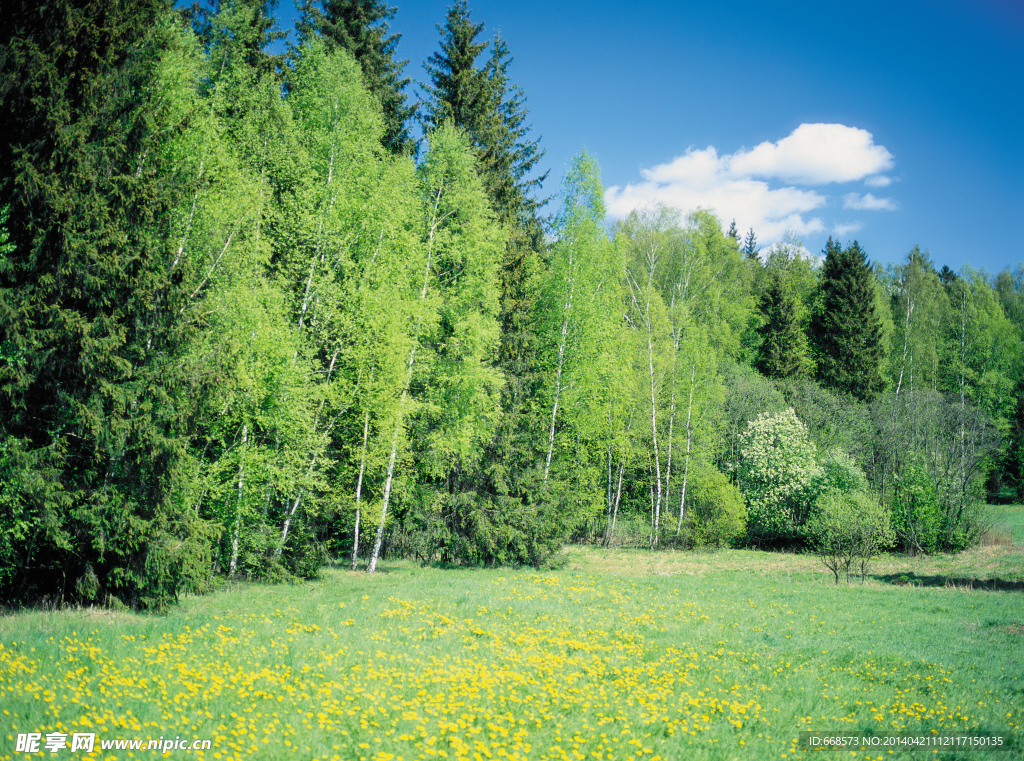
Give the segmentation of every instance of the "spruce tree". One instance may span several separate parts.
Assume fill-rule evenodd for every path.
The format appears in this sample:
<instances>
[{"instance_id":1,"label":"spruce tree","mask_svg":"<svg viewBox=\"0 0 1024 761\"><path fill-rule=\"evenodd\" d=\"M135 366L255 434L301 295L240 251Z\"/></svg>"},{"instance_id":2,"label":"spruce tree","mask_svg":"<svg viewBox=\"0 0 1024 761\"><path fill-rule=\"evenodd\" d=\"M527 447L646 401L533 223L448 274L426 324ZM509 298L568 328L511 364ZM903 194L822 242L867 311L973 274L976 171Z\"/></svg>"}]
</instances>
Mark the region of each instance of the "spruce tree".
<instances>
[{"instance_id":1,"label":"spruce tree","mask_svg":"<svg viewBox=\"0 0 1024 761\"><path fill-rule=\"evenodd\" d=\"M543 154L536 139L531 138L524 93L508 79L512 58L506 44L498 37L492 41L480 40L485 24L472 21L465 0L458 0L448 11L444 26L437 26L441 36L440 49L424 65L431 82L423 85L427 95L423 117L424 125L430 131L450 122L468 134L477 159L482 182L498 219L509 235L499 270L501 342L498 359L507 379L504 403L505 416L495 446L494 457L506 458L513 440L530 441L530 434L519 429L528 396L535 392L536 339L532 327L536 298L529 285L538 267L539 253L543 246L543 229L537 212L543 203L533 196L547 175L531 176ZM480 61L489 45L489 56Z\"/></svg>"},{"instance_id":2,"label":"spruce tree","mask_svg":"<svg viewBox=\"0 0 1024 761\"><path fill-rule=\"evenodd\" d=\"M90 2L18 3L5 9L4 35L0 42L0 118L8 138L0 146L0 177L9 178L3 193L10 201L11 252L4 259L0 276L0 441L0 480L17 485L15 530L3 537L14 561L0 594L5 599L102 600L112 595L139 607L159 607L182 591L206 585L210 566L208 529L180 500L185 439L182 428L190 405L178 356L191 330L181 316L187 300L182 283L189 264L174 259L174 244L169 240L170 212L184 198L183 177L169 170L168 146L188 125L178 109L190 95L168 91L175 83L160 61L170 47L181 41L164 0L94 1Z\"/></svg>"},{"instance_id":3,"label":"spruce tree","mask_svg":"<svg viewBox=\"0 0 1024 761\"><path fill-rule=\"evenodd\" d=\"M366 86L380 103L385 120L382 144L393 153L412 153L415 147L409 129L409 123L415 112L415 108L406 104L407 98L406 89L411 80L402 76L407 60L395 61L395 53L401 34L389 34L389 21L395 17L396 9L379 0L304 0L300 7L301 17L296 25L302 42L319 33L328 42L328 51L340 48L349 51L360 65Z\"/></svg>"},{"instance_id":4,"label":"spruce tree","mask_svg":"<svg viewBox=\"0 0 1024 761\"><path fill-rule=\"evenodd\" d=\"M501 222L524 225L534 216L539 204L531 195L541 184L546 176L528 177L543 156L537 141L528 139L531 128L526 122L527 112L524 92L509 81L508 71L513 59L505 42L498 37L491 42L477 40L484 29L484 23L474 23L464 0L459 0L449 9L444 27L437 27L442 36L440 51L431 56L425 66L431 82L423 86L427 93L424 121L428 131L449 122L466 131L476 149L482 181ZM490 44L491 50L486 61L479 65L477 60Z\"/></svg>"},{"instance_id":5,"label":"spruce tree","mask_svg":"<svg viewBox=\"0 0 1024 761\"><path fill-rule=\"evenodd\" d=\"M812 339L816 354L818 379L826 386L864 401L872 401L885 387L882 371L883 351L881 321L876 311L874 276L864 252L856 241L845 249L829 238L825 250L825 259L822 265L817 312L812 319L811 328Z\"/></svg>"},{"instance_id":6,"label":"spruce tree","mask_svg":"<svg viewBox=\"0 0 1024 761\"><path fill-rule=\"evenodd\" d=\"M227 3L214 0L207 9L196 3L185 12L191 20L193 29L209 54L215 70L224 68L225 60L222 54L215 53L214 48L229 49L247 66L259 75L270 74L281 76L284 65L284 54L269 54L268 47L286 38L287 34L278 27L276 15L278 0L231 0Z\"/></svg>"},{"instance_id":7,"label":"spruce tree","mask_svg":"<svg viewBox=\"0 0 1024 761\"><path fill-rule=\"evenodd\" d=\"M765 323L757 330L762 340L756 364L758 370L768 378L782 379L805 373L809 368L809 355L807 338L802 329L800 313L796 297L788 291L779 273L775 272L770 277L770 282L761 297L760 308Z\"/></svg>"},{"instance_id":8,"label":"spruce tree","mask_svg":"<svg viewBox=\"0 0 1024 761\"><path fill-rule=\"evenodd\" d=\"M741 249L747 259L758 259L757 239L752 226L746 235L742 249Z\"/></svg>"}]
</instances>

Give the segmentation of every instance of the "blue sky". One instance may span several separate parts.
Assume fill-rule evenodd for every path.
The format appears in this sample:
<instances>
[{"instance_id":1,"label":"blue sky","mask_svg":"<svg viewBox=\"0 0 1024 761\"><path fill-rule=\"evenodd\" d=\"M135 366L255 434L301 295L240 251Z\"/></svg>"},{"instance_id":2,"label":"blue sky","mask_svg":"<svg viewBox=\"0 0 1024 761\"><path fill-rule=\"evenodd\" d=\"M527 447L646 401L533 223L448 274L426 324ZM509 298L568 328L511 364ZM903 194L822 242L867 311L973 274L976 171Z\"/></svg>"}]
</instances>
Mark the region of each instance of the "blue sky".
<instances>
[{"instance_id":1,"label":"blue sky","mask_svg":"<svg viewBox=\"0 0 1024 761\"><path fill-rule=\"evenodd\" d=\"M560 0L470 1L473 20L486 23L485 35L502 34L514 56L511 78L523 88L550 174L544 193L554 195L567 164L584 147L600 161L609 211L618 216L637 205L658 200L688 209L696 205L713 208L726 226L734 218L743 232L753 226L760 244L768 245L790 229L815 253L831 234L845 243L857 238L873 261L899 263L916 243L937 263L957 269L966 264L993 272L1024 262L1024 244L1018 234L1024 215L1024 8L1020 0L867 0L835 3L726 0L715 2L564 2ZM392 1L398 10L390 30L402 34L397 56L409 59L406 75L424 81L423 61L436 50L448 3L443 0ZM286 28L295 14L290 0L282 0L279 11Z\"/></svg>"}]
</instances>

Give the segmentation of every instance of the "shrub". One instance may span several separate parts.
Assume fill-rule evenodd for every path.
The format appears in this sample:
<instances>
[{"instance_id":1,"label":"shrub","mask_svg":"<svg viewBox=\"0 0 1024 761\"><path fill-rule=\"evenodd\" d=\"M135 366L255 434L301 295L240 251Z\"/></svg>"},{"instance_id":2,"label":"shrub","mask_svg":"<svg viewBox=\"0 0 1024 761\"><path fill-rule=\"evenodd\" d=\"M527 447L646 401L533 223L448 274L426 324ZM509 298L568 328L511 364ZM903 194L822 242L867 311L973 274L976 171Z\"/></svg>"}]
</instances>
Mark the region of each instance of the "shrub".
<instances>
[{"instance_id":1,"label":"shrub","mask_svg":"<svg viewBox=\"0 0 1024 761\"><path fill-rule=\"evenodd\" d=\"M937 548L942 517L937 490L933 481L921 465L910 465L902 476L894 476L893 522L895 533L905 552L914 555L934 552Z\"/></svg>"},{"instance_id":2,"label":"shrub","mask_svg":"<svg viewBox=\"0 0 1024 761\"><path fill-rule=\"evenodd\" d=\"M694 546L710 546L719 547L727 545L744 533L746 526L746 512L741 493L724 475L714 468L710 468L693 480L693 496L686 518L690 543Z\"/></svg>"},{"instance_id":3,"label":"shrub","mask_svg":"<svg viewBox=\"0 0 1024 761\"><path fill-rule=\"evenodd\" d=\"M866 570L872 556L892 542L892 531L888 511L875 499L862 491L846 492L835 490L825 493L817 502L813 513L806 527L807 536L826 567L833 572L836 585L839 581L840 570L844 571L848 582L852 565L859 562L862 581L866 576Z\"/></svg>"},{"instance_id":4,"label":"shrub","mask_svg":"<svg viewBox=\"0 0 1024 761\"><path fill-rule=\"evenodd\" d=\"M778 414L763 414L749 424L747 430L741 435L738 483L747 504L747 536L754 542L780 543L798 539L824 472L815 460L816 448L810 440L807 430L791 408Z\"/></svg>"},{"instance_id":5,"label":"shrub","mask_svg":"<svg viewBox=\"0 0 1024 761\"><path fill-rule=\"evenodd\" d=\"M868 479L861 468L845 450L839 449L833 449L820 459L822 473L818 488L818 494L833 491L845 493L860 492L868 493L869 489Z\"/></svg>"}]
</instances>

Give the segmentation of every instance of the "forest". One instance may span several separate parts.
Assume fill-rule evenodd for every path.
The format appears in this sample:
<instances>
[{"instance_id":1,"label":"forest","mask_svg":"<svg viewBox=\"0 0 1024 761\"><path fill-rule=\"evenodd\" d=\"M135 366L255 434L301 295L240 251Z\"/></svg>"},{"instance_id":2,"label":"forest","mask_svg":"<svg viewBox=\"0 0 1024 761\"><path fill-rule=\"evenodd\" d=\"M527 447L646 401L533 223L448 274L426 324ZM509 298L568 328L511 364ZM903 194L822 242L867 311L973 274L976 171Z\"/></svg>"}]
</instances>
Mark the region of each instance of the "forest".
<instances>
[{"instance_id":1,"label":"forest","mask_svg":"<svg viewBox=\"0 0 1024 761\"><path fill-rule=\"evenodd\" d=\"M898 265L880 266L855 242L830 241L819 258L791 238L767 248L710 212L651 208L614 221L605 214L599 165L583 151L553 189L507 45L457 0L438 24L438 48L426 63L420 102L388 25L396 11L381 0L306 0L290 44L269 0L231 0L183 9L162 0L61 0L45 4L8 2L0 45L0 109L8 137L0 145L0 602L13 605L51 601L161 608L227 578L274 580L315 577L327 563L372 571L383 556L446 564L546 566L569 541L666 547L812 548L826 541L832 524L870 526L872 547L910 553L956 552L976 543L988 527L985 503L1024 500L1024 264L998 273L940 267L917 247Z\"/></svg>"}]
</instances>

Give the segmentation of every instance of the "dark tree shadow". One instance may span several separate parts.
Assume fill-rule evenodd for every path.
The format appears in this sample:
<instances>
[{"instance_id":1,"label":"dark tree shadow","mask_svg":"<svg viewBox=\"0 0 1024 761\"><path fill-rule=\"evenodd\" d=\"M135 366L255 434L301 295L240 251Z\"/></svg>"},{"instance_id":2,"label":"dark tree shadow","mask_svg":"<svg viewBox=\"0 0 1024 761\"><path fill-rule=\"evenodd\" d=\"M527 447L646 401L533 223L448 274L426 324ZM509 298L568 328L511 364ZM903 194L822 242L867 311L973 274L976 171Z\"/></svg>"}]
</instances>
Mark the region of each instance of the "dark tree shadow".
<instances>
[{"instance_id":1,"label":"dark tree shadow","mask_svg":"<svg viewBox=\"0 0 1024 761\"><path fill-rule=\"evenodd\" d=\"M910 572L877 575L868 574L877 581L898 586L912 586L937 587L986 591L1003 591L1024 592L1024 582L996 578L982 579L941 575L924 575Z\"/></svg>"}]
</instances>

